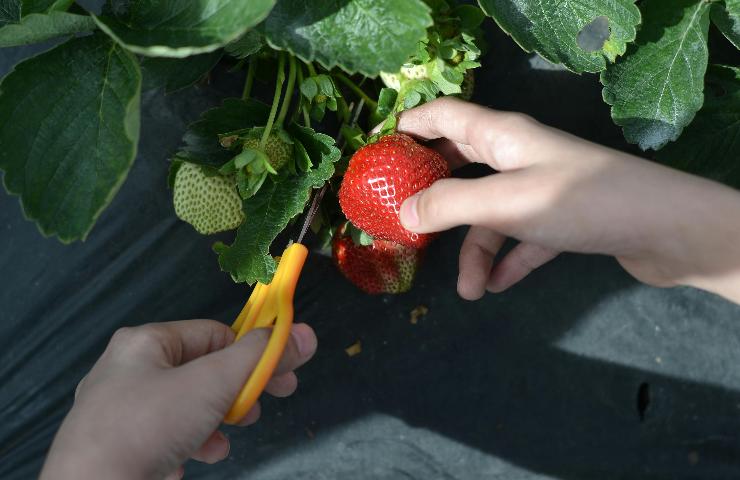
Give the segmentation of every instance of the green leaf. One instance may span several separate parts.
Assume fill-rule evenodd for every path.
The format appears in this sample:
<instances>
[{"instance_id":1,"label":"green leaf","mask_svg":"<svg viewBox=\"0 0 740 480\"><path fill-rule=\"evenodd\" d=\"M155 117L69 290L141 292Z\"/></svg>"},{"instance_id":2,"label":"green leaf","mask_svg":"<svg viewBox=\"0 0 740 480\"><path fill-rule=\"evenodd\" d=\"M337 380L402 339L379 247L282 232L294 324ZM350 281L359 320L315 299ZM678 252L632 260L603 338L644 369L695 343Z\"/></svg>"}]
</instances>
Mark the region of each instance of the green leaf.
<instances>
[{"instance_id":1,"label":"green leaf","mask_svg":"<svg viewBox=\"0 0 740 480\"><path fill-rule=\"evenodd\" d=\"M412 109L420 103L422 99L421 95L418 91L414 90L410 90L404 97L404 108L407 110Z\"/></svg>"},{"instance_id":2,"label":"green leaf","mask_svg":"<svg viewBox=\"0 0 740 480\"><path fill-rule=\"evenodd\" d=\"M134 2L127 1L119 2L111 15L93 16L100 28L126 48L139 54L150 56L183 57L215 50L237 39L267 16L276 0L141 0Z\"/></svg>"},{"instance_id":3,"label":"green leaf","mask_svg":"<svg viewBox=\"0 0 740 480\"><path fill-rule=\"evenodd\" d=\"M73 0L0 0L0 27L7 25L20 23L21 19L31 14L42 13L46 13L54 11L66 11L73 2Z\"/></svg>"},{"instance_id":4,"label":"green leaf","mask_svg":"<svg viewBox=\"0 0 740 480\"><path fill-rule=\"evenodd\" d=\"M174 185L177 173L184 163L179 157L175 156L171 161L169 169L168 174L167 184L169 189L174 189Z\"/></svg>"},{"instance_id":5,"label":"green leaf","mask_svg":"<svg viewBox=\"0 0 740 480\"><path fill-rule=\"evenodd\" d=\"M20 0L0 0L0 27L10 24L15 24L20 22L22 14L22 4Z\"/></svg>"},{"instance_id":6,"label":"green leaf","mask_svg":"<svg viewBox=\"0 0 740 480\"><path fill-rule=\"evenodd\" d=\"M421 103L429 102L435 99L440 91L438 87L434 81L427 79L415 80L406 81L402 86L399 97L403 102L404 109L410 109Z\"/></svg>"},{"instance_id":7,"label":"green leaf","mask_svg":"<svg viewBox=\"0 0 740 480\"><path fill-rule=\"evenodd\" d=\"M254 100L244 100L237 98L226 98L220 106L205 112L198 121L190 125L183 138L185 145L182 154L189 162L204 165L219 167L231 159L234 153L221 145L219 135L243 130L245 131L253 127L266 124L269 114L269 106Z\"/></svg>"},{"instance_id":8,"label":"green leaf","mask_svg":"<svg viewBox=\"0 0 740 480\"><path fill-rule=\"evenodd\" d=\"M354 244L360 246L368 246L373 244L374 238L366 232L348 221L346 233L349 233L352 239Z\"/></svg>"},{"instance_id":9,"label":"green leaf","mask_svg":"<svg viewBox=\"0 0 740 480\"><path fill-rule=\"evenodd\" d=\"M140 62L144 77L144 90L164 87L167 94L186 88L196 83L212 70L223 56L223 50L218 50L209 53L192 56L186 59L145 57Z\"/></svg>"},{"instance_id":10,"label":"green leaf","mask_svg":"<svg viewBox=\"0 0 740 480\"><path fill-rule=\"evenodd\" d=\"M22 14L25 16L34 13L46 13L54 11L66 11L74 2L74 0L22 0Z\"/></svg>"},{"instance_id":11,"label":"green leaf","mask_svg":"<svg viewBox=\"0 0 740 480\"><path fill-rule=\"evenodd\" d=\"M92 18L88 16L55 11L48 14L32 14L25 16L17 23L7 24L0 29L0 48L30 44L44 41L64 35L70 35L75 33L94 30L96 25Z\"/></svg>"},{"instance_id":12,"label":"green leaf","mask_svg":"<svg viewBox=\"0 0 740 480\"><path fill-rule=\"evenodd\" d=\"M677 168L725 182L740 188L740 69L736 67L712 65L707 72L704 105L678 141L661 150L656 157L661 161Z\"/></svg>"},{"instance_id":13,"label":"green leaf","mask_svg":"<svg viewBox=\"0 0 740 480\"><path fill-rule=\"evenodd\" d=\"M226 45L225 49L228 54L239 59L244 59L260 51L264 44L263 36L256 30L254 29L248 31L240 38Z\"/></svg>"},{"instance_id":14,"label":"green leaf","mask_svg":"<svg viewBox=\"0 0 740 480\"><path fill-rule=\"evenodd\" d=\"M561 63L569 69L576 72L598 72L607 67L607 59L612 62L620 55L624 53L628 43L634 40L636 33L636 27L640 22L640 13L633 0L598 0L588 1L566 0L479 0L482 9L487 14L524 49L529 52L534 51L552 63ZM603 44L594 51L587 51L578 44L579 33L596 19L604 19L608 21L608 36Z\"/></svg>"},{"instance_id":15,"label":"green leaf","mask_svg":"<svg viewBox=\"0 0 740 480\"><path fill-rule=\"evenodd\" d=\"M340 130L343 138L347 143L351 150L357 150L366 144L365 132L359 127L355 126L343 125Z\"/></svg>"},{"instance_id":16,"label":"green leaf","mask_svg":"<svg viewBox=\"0 0 740 480\"><path fill-rule=\"evenodd\" d=\"M485 19L485 14L481 9L472 5L460 5L455 7L452 14L460 19L462 30L473 30L479 27Z\"/></svg>"},{"instance_id":17,"label":"green leaf","mask_svg":"<svg viewBox=\"0 0 740 480\"><path fill-rule=\"evenodd\" d=\"M300 86L300 91L308 101L312 101L315 98L319 91L317 83L313 77L309 77L302 82Z\"/></svg>"},{"instance_id":18,"label":"green leaf","mask_svg":"<svg viewBox=\"0 0 740 480\"><path fill-rule=\"evenodd\" d=\"M292 174L297 175L299 171L301 172L305 172L309 170L313 167L312 161L308 153L303 145L299 142L295 143L294 156L293 162L291 164L290 170ZM298 170L295 170L297 166Z\"/></svg>"},{"instance_id":19,"label":"green leaf","mask_svg":"<svg viewBox=\"0 0 740 480\"><path fill-rule=\"evenodd\" d=\"M398 96L398 92L394 89L390 88L383 88L380 92L378 100L378 104L377 111L378 115L384 117L388 116L392 112L396 102Z\"/></svg>"},{"instance_id":20,"label":"green leaf","mask_svg":"<svg viewBox=\"0 0 740 480\"><path fill-rule=\"evenodd\" d=\"M5 170L4 181L7 191L19 195L26 217L36 221L44 235L55 235L65 242L85 238L99 216L112 199L125 179L135 157L139 134L139 106L141 78L136 58L102 35L94 35L72 40L19 64L0 84L0 118L13 120L0 123L0 169Z\"/></svg>"},{"instance_id":21,"label":"green leaf","mask_svg":"<svg viewBox=\"0 0 740 480\"><path fill-rule=\"evenodd\" d=\"M230 273L234 281L252 284L258 281L266 284L270 282L277 266L270 252L270 248L275 239L288 225L291 219L302 213L309 199L311 190L322 186L334 173L334 163L340 156L330 137L315 132L311 129L294 125L289 129L294 138L304 146L318 167L299 176L280 177L277 181L268 182L252 197L244 202L245 221L239 228L233 244L229 246L222 244L215 246L222 270Z\"/></svg>"},{"instance_id":22,"label":"green leaf","mask_svg":"<svg viewBox=\"0 0 740 480\"><path fill-rule=\"evenodd\" d=\"M689 124L703 103L703 79L708 60L707 39L709 20L709 4L702 0L649 0L643 3L644 23L636 42L619 62L601 74L604 100L612 106L611 113L615 123L623 127L625 137L629 142L636 143L643 149L659 149L667 143L677 139L685 126Z\"/></svg>"},{"instance_id":23,"label":"green leaf","mask_svg":"<svg viewBox=\"0 0 740 480\"><path fill-rule=\"evenodd\" d=\"M397 71L410 55L414 53L420 40L425 38L426 30L432 23L429 7L419 0L327 0L320 2L308 2L304 0L280 0L265 22L265 33L269 44L276 48L290 51L305 61L317 61L328 69L338 66L349 73L362 73L369 76L375 76L382 71Z\"/></svg>"},{"instance_id":24,"label":"green leaf","mask_svg":"<svg viewBox=\"0 0 740 480\"><path fill-rule=\"evenodd\" d=\"M735 47L740 49L740 0L724 0L724 2L715 3L712 7L711 17L713 22L724 35L732 42Z\"/></svg>"}]
</instances>

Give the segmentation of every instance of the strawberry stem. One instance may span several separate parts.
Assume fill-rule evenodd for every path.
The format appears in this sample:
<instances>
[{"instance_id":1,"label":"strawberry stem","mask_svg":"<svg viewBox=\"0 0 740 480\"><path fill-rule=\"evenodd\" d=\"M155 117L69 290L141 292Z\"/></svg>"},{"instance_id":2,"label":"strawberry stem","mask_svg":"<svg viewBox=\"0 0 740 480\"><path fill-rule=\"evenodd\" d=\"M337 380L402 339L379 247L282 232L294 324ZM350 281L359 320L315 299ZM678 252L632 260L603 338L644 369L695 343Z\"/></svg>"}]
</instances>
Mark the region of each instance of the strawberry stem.
<instances>
[{"instance_id":1,"label":"strawberry stem","mask_svg":"<svg viewBox=\"0 0 740 480\"><path fill-rule=\"evenodd\" d=\"M255 77L257 69L257 59L255 55L250 56L250 57L246 79L242 95L242 99L245 100L249 99L254 82Z\"/></svg>"},{"instance_id":2,"label":"strawberry stem","mask_svg":"<svg viewBox=\"0 0 740 480\"><path fill-rule=\"evenodd\" d=\"M332 76L342 83L358 96L365 101L366 104L373 110L377 110L377 102L372 99L355 83L348 77L340 72L336 72Z\"/></svg>"},{"instance_id":3,"label":"strawberry stem","mask_svg":"<svg viewBox=\"0 0 740 480\"><path fill-rule=\"evenodd\" d=\"M310 62L306 62L306 67L307 65L308 71L310 76L316 76L317 74L317 73L312 63Z\"/></svg>"},{"instance_id":4,"label":"strawberry stem","mask_svg":"<svg viewBox=\"0 0 740 480\"><path fill-rule=\"evenodd\" d=\"M347 123L349 122L349 118L351 114L349 110L349 107L343 95L340 95L338 103L338 115L341 121Z\"/></svg>"},{"instance_id":5,"label":"strawberry stem","mask_svg":"<svg viewBox=\"0 0 740 480\"><path fill-rule=\"evenodd\" d=\"M290 55L289 64L288 82L286 87L285 94L283 97L283 103L278 117L276 123L279 127L282 127L291 103L296 77L296 70L297 64L295 56Z\"/></svg>"},{"instance_id":6,"label":"strawberry stem","mask_svg":"<svg viewBox=\"0 0 740 480\"><path fill-rule=\"evenodd\" d=\"M303 98L303 94L299 92L299 109L303 116L304 124L306 127L310 127L310 120L309 111L307 106ZM303 67L299 64L297 70L299 87L303 84L304 78Z\"/></svg>"},{"instance_id":7,"label":"strawberry stem","mask_svg":"<svg viewBox=\"0 0 740 480\"><path fill-rule=\"evenodd\" d=\"M281 52L278 56L278 68L273 101L267 123L260 141L259 149L263 151L273 126L277 112L281 96L283 84L285 80L285 54Z\"/></svg>"}]
</instances>

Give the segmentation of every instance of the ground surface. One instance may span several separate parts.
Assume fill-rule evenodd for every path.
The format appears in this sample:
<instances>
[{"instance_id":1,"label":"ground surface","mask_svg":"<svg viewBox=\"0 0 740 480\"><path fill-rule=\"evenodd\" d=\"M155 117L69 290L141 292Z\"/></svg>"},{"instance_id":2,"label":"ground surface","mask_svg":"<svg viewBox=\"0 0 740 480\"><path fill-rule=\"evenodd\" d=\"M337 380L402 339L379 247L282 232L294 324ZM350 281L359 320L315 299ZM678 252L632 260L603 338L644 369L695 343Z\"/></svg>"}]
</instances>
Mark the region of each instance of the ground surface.
<instances>
[{"instance_id":1,"label":"ground surface","mask_svg":"<svg viewBox=\"0 0 740 480\"><path fill-rule=\"evenodd\" d=\"M188 465L189 478L216 479L513 479L727 479L740 477L740 308L708 294L686 288L663 290L637 285L609 258L564 255L507 293L468 304L455 296L456 258L463 231L453 231L435 244L415 290L400 297L366 297L344 281L324 256L310 256L297 296L297 318L315 327L321 344L316 359L300 371L300 391L289 400L264 400L262 421L250 429L228 431L233 443L231 458L218 466ZM86 243L66 246L42 237L22 217L16 198L0 194L0 479L31 479L38 471L53 434L71 402L73 391L116 327L199 316L229 322L248 293L219 272L207 239L198 236L189 226L176 221L165 185L167 157L176 149L185 126L203 110L239 89L220 72L209 87L196 87L174 95L144 94L140 155L127 182ZM476 101L499 108L524 111L547 123L618 148L628 148L611 122L595 77L564 73L521 51L507 37L493 32L487 66L479 75ZM30 49L0 49L0 74L31 53ZM409 312L422 303L430 312L414 325L409 322ZM343 349L361 339L362 354L348 359Z\"/></svg>"}]
</instances>

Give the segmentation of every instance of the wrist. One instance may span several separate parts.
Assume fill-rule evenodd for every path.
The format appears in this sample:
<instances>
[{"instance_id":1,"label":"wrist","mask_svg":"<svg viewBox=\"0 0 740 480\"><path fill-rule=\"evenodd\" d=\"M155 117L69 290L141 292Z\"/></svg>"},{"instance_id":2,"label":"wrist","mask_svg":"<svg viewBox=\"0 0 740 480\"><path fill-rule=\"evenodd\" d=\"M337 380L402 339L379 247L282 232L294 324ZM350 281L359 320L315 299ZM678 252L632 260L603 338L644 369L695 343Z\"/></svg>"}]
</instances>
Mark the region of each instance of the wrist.
<instances>
[{"instance_id":1,"label":"wrist","mask_svg":"<svg viewBox=\"0 0 740 480\"><path fill-rule=\"evenodd\" d=\"M675 284L691 286L718 294L736 302L740 302L740 192L720 184L691 176L693 189L686 191L681 201L674 206L680 213L678 219L668 228L661 244L661 251L655 254L665 256L664 264L670 265Z\"/></svg>"},{"instance_id":2,"label":"wrist","mask_svg":"<svg viewBox=\"0 0 740 480\"><path fill-rule=\"evenodd\" d=\"M86 420L97 417L89 415L80 415L75 406L61 426L54 440L41 473L40 480L61 480L87 478L104 478L114 480L125 480L150 478L143 469L141 459L137 462L134 454L122 445L118 445L121 436L116 433L116 429L109 420L103 419L91 422Z\"/></svg>"}]
</instances>

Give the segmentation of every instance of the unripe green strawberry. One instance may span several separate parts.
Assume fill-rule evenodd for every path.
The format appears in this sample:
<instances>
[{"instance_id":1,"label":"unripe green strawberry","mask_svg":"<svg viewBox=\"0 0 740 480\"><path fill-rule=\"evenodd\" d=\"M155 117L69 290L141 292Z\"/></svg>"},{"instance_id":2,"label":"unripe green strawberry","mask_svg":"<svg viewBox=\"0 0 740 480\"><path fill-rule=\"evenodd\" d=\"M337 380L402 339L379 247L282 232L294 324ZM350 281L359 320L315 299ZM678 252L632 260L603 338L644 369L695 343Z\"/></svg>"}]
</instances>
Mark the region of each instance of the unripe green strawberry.
<instances>
[{"instance_id":1,"label":"unripe green strawberry","mask_svg":"<svg viewBox=\"0 0 740 480\"><path fill-rule=\"evenodd\" d=\"M401 74L408 79L425 79L429 78L429 64L424 64L420 65L405 66L401 68Z\"/></svg>"},{"instance_id":2,"label":"unripe green strawberry","mask_svg":"<svg viewBox=\"0 0 740 480\"><path fill-rule=\"evenodd\" d=\"M395 73L381 72L380 77L386 87L394 89L398 91L400 90L402 82L407 80L422 79L429 79L429 73L428 64L405 66L401 68L399 72Z\"/></svg>"},{"instance_id":3,"label":"unripe green strawberry","mask_svg":"<svg viewBox=\"0 0 740 480\"><path fill-rule=\"evenodd\" d=\"M372 294L388 293L395 294L406 292L411 288L424 250L404 246L388 241L375 239L371 245L356 245L344 226L336 232L332 241L332 254L335 265L346 278L356 286L367 293Z\"/></svg>"},{"instance_id":4,"label":"unripe green strawberry","mask_svg":"<svg viewBox=\"0 0 740 480\"><path fill-rule=\"evenodd\" d=\"M401 73L395 73L381 72L380 75L381 79L386 87L391 88L399 92L401 85Z\"/></svg>"},{"instance_id":5,"label":"unripe green strawberry","mask_svg":"<svg viewBox=\"0 0 740 480\"><path fill-rule=\"evenodd\" d=\"M207 176L200 166L189 163L183 163L175 175L173 201L176 214L179 218L193 226L199 233L207 235L237 228L244 220L244 214L242 208L242 200L237 191L233 179L220 175Z\"/></svg>"},{"instance_id":6,"label":"unripe green strawberry","mask_svg":"<svg viewBox=\"0 0 740 480\"><path fill-rule=\"evenodd\" d=\"M262 151L267 155L269 162L273 169L278 171L288 163L293 156L294 146L283 140L277 133L271 132L267 139ZM249 137L244 142L244 147L253 149L260 150L260 138L254 137Z\"/></svg>"}]
</instances>

